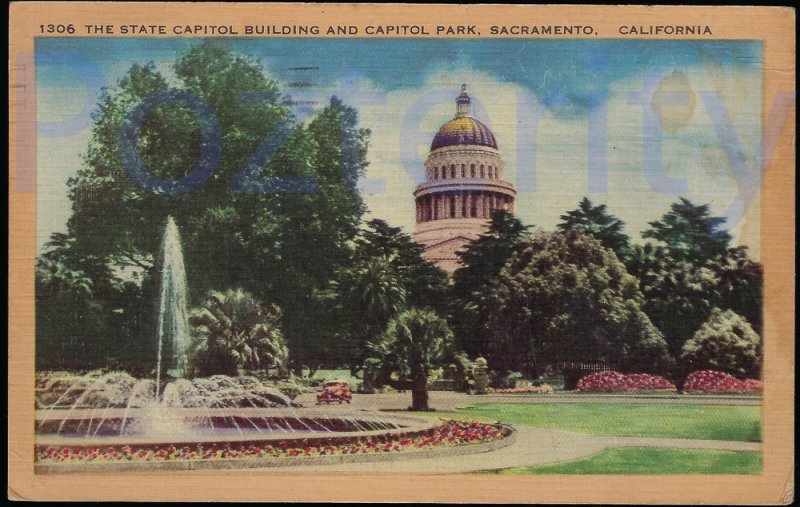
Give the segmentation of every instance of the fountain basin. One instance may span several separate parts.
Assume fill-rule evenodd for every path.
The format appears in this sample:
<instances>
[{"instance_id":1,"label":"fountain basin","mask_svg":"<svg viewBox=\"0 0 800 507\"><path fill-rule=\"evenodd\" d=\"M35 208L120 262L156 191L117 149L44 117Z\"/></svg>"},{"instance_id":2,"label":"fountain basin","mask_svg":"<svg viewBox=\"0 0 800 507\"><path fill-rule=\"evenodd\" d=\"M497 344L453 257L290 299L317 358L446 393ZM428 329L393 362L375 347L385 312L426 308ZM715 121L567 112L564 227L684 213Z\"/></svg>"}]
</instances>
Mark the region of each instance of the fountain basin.
<instances>
[{"instance_id":1,"label":"fountain basin","mask_svg":"<svg viewBox=\"0 0 800 507\"><path fill-rule=\"evenodd\" d=\"M275 467L415 459L468 454L491 451L512 443L515 436L514 429L507 425L457 421L448 421L416 416L353 412L357 419L346 416L329 418L346 426L354 422L390 425L395 428L354 431L290 431L265 434L254 429L250 434L222 435L196 435L191 438L180 437L159 439L153 436L73 437L62 435L41 435L37 437L35 472L41 473L221 469ZM326 418L323 413L308 418ZM269 417L278 417L270 410Z\"/></svg>"},{"instance_id":2,"label":"fountain basin","mask_svg":"<svg viewBox=\"0 0 800 507\"><path fill-rule=\"evenodd\" d=\"M217 409L210 413L206 409L192 408L171 408L163 410L164 418L155 417L145 409L109 409L104 411L91 409L57 410L37 410L37 446L60 446L81 447L95 446L171 444L192 444L210 442L242 443L338 437L351 435L368 436L425 431L436 427L441 421L430 418L406 415L394 415L354 409L343 409L334 416L329 412L306 409L279 408L261 409L255 408ZM119 430L122 420L126 421L124 430ZM147 420L146 428L139 424Z\"/></svg>"}]
</instances>

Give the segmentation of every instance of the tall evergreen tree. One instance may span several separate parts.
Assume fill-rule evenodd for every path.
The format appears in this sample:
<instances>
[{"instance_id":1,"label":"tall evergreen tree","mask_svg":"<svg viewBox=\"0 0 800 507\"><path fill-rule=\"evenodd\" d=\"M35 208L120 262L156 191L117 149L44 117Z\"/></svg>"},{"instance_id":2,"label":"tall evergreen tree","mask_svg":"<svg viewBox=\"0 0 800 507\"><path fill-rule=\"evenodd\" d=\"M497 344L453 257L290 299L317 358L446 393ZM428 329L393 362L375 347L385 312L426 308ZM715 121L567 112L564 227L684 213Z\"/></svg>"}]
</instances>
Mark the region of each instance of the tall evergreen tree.
<instances>
[{"instance_id":1,"label":"tall evergreen tree","mask_svg":"<svg viewBox=\"0 0 800 507\"><path fill-rule=\"evenodd\" d=\"M393 227L382 219L371 219L360 232L356 240L356 258L383 257L389 258L406 293L407 306L435 308L441 310L446 308L449 285L447 274L423 257L424 249L399 227Z\"/></svg>"},{"instance_id":2,"label":"tall evergreen tree","mask_svg":"<svg viewBox=\"0 0 800 507\"><path fill-rule=\"evenodd\" d=\"M502 268L512 255L518 246L526 237L529 226L523 225L521 221L505 210L497 210L493 214L488 230L466 246L466 248L458 253L462 267L455 271L453 277L453 303L451 311L451 323L458 345L471 355L487 354L487 338L483 325L487 311L485 298L498 276Z\"/></svg>"},{"instance_id":3,"label":"tall evergreen tree","mask_svg":"<svg viewBox=\"0 0 800 507\"><path fill-rule=\"evenodd\" d=\"M709 260L723 256L727 253L732 236L721 228L726 219L722 217L711 216L710 204L696 205L682 197L679 203L672 203L670 211L663 215L661 219L649 223L650 228L642 232L642 237L654 239L661 242L665 245L667 253L675 260L689 262L696 266L702 266Z\"/></svg>"},{"instance_id":4,"label":"tall evergreen tree","mask_svg":"<svg viewBox=\"0 0 800 507\"><path fill-rule=\"evenodd\" d=\"M340 350L336 353L344 365L348 363L354 372L363 365L367 351L367 343L374 342L385 331L387 322L408 307L447 309L449 289L447 274L423 258L423 247L416 243L398 227L393 227L383 220L373 218L362 228L356 238L352 259L337 275L333 285L334 299L339 302L334 313L340 317L341 327L344 331L336 339Z\"/></svg>"},{"instance_id":5,"label":"tall evergreen tree","mask_svg":"<svg viewBox=\"0 0 800 507\"><path fill-rule=\"evenodd\" d=\"M591 235L600 241L603 246L614 251L618 258L624 260L629 253L629 244L630 238L622 232L625 226L624 222L618 218L608 213L605 203L594 207L588 198L584 197L576 209L569 211L560 216L562 222L557 225L556 229L563 232L570 230L579 230Z\"/></svg>"}]
</instances>

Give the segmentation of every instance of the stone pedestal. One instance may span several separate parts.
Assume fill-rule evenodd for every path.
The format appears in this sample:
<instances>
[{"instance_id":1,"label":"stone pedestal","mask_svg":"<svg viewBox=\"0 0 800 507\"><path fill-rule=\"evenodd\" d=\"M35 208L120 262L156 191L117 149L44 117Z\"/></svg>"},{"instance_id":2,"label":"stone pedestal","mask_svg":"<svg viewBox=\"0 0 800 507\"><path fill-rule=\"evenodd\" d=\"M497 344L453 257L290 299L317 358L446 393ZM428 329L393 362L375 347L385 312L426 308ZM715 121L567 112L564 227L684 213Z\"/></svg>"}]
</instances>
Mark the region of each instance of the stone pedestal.
<instances>
[{"instance_id":1,"label":"stone pedestal","mask_svg":"<svg viewBox=\"0 0 800 507\"><path fill-rule=\"evenodd\" d=\"M489 381L487 361L484 358L480 357L475 360L472 370L474 381L474 394L487 394L489 385Z\"/></svg>"}]
</instances>

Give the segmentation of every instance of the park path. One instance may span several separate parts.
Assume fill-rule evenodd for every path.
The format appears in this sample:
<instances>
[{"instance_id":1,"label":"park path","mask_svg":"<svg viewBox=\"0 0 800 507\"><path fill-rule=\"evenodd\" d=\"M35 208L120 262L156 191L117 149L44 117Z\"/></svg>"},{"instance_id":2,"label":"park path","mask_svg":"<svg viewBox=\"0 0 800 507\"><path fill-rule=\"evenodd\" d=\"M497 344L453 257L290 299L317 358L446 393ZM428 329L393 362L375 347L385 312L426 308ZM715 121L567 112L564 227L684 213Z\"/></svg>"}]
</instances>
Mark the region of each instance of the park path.
<instances>
[{"instance_id":1,"label":"park path","mask_svg":"<svg viewBox=\"0 0 800 507\"><path fill-rule=\"evenodd\" d=\"M610 448L623 447L646 447L743 451L759 451L761 443L752 442L667 438L602 436L556 430L518 426L515 441L508 446L492 451L452 457L409 459L382 462L354 463L291 467L291 473L349 473L414 473L439 474L466 473L543 465L574 460L593 455ZM440 392L431 392L431 405L442 411L452 411L458 408L479 403L507 403L509 398L518 403L546 403L561 402L566 396L551 395L526 397L502 395L470 396L462 393ZM410 401L410 393L377 395L355 395L350 406L331 405L330 410L334 412L345 407L349 410L380 410L389 411L405 409ZM665 403L676 403L674 399L655 398L614 397L570 397L568 402ZM703 403L707 401L699 397L689 396L677 403ZM755 400L744 398L735 398L724 404L751 404ZM296 400L308 406L314 403L314 396L305 395ZM287 468L271 469L251 469L260 472L286 472ZM713 403L718 405L720 400L716 398Z\"/></svg>"},{"instance_id":2,"label":"park path","mask_svg":"<svg viewBox=\"0 0 800 507\"><path fill-rule=\"evenodd\" d=\"M649 403L731 405L761 405L761 400L759 396L689 395L676 394L672 395L638 395L570 394L564 393L532 395L508 394L469 395L464 393L444 391L431 391L429 395L429 403L439 411L448 412L474 404L499 403L540 404L551 403ZM399 411L407 409L411 402L411 392L404 393L378 394L363 395L354 393L351 407L370 410ZM299 395L295 400L305 406L315 405L315 392Z\"/></svg>"},{"instance_id":3,"label":"park path","mask_svg":"<svg viewBox=\"0 0 800 507\"><path fill-rule=\"evenodd\" d=\"M452 457L413 459L379 462L339 464L291 467L291 473L329 473L333 472L372 473L414 473L437 474L465 473L544 465L554 463L574 460L593 455L613 447L650 447L744 451L759 451L760 443L748 442L632 437L609 437L527 427L518 427L516 441L510 445L493 451ZM287 468L264 468L248 470L262 472L287 472Z\"/></svg>"}]
</instances>

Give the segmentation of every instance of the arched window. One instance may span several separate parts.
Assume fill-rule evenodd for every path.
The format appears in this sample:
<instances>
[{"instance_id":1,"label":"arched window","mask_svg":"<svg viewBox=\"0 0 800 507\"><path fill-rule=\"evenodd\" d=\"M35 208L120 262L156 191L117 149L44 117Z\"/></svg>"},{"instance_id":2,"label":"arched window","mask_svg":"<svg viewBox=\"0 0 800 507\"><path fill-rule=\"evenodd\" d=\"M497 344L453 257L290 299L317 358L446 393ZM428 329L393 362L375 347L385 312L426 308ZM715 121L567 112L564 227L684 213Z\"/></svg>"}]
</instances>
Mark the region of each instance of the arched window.
<instances>
[{"instance_id":1,"label":"arched window","mask_svg":"<svg viewBox=\"0 0 800 507\"><path fill-rule=\"evenodd\" d=\"M447 177L447 167L445 166L444 165L441 169L441 177L442 179L446 179Z\"/></svg>"},{"instance_id":2,"label":"arched window","mask_svg":"<svg viewBox=\"0 0 800 507\"><path fill-rule=\"evenodd\" d=\"M438 179L439 178L438 167L438 166L434 168L434 179Z\"/></svg>"},{"instance_id":3,"label":"arched window","mask_svg":"<svg viewBox=\"0 0 800 507\"><path fill-rule=\"evenodd\" d=\"M481 165L480 168L480 176L481 178L485 178L485 172L484 165Z\"/></svg>"},{"instance_id":4,"label":"arched window","mask_svg":"<svg viewBox=\"0 0 800 507\"><path fill-rule=\"evenodd\" d=\"M461 164L461 176L462 178L466 178L466 164Z\"/></svg>"},{"instance_id":5,"label":"arched window","mask_svg":"<svg viewBox=\"0 0 800 507\"><path fill-rule=\"evenodd\" d=\"M471 164L470 170L471 168L471 173L470 177L473 178L477 177L476 176L475 168L476 170L475 164Z\"/></svg>"},{"instance_id":6,"label":"arched window","mask_svg":"<svg viewBox=\"0 0 800 507\"><path fill-rule=\"evenodd\" d=\"M456 167L454 163L452 166L451 164L451 175L450 177L454 179L455 177L456 179Z\"/></svg>"},{"instance_id":7,"label":"arched window","mask_svg":"<svg viewBox=\"0 0 800 507\"><path fill-rule=\"evenodd\" d=\"M494 179L494 171L493 166L489 166L488 169L488 175L489 179Z\"/></svg>"}]
</instances>

